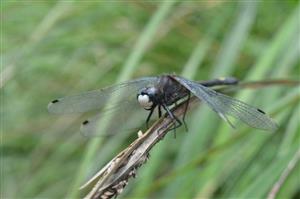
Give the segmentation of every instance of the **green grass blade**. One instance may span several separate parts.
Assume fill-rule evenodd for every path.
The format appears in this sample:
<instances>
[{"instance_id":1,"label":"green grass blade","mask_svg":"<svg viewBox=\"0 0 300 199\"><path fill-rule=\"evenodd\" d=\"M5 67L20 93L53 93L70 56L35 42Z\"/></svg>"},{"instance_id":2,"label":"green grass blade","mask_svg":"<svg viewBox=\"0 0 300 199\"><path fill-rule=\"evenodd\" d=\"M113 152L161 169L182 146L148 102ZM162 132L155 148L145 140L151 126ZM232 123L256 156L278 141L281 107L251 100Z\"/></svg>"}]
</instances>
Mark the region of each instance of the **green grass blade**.
<instances>
[{"instance_id":1,"label":"green grass blade","mask_svg":"<svg viewBox=\"0 0 300 199\"><path fill-rule=\"evenodd\" d=\"M138 66L139 62L143 56L151 42L155 34L161 23L170 11L172 7L176 1L163 1L157 11L149 21L137 42L134 46L131 53L128 58L128 59L125 63L123 68L118 77L116 82L120 82L129 79L131 75L135 72L135 70ZM93 139L88 145L86 150L86 154L84 157L79 169L77 176L71 189L67 197L70 198L75 198L78 193L78 188L82 182L86 173L86 169L93 159L101 142L101 139Z\"/></svg>"},{"instance_id":2,"label":"green grass blade","mask_svg":"<svg viewBox=\"0 0 300 199\"><path fill-rule=\"evenodd\" d=\"M264 172L259 175L253 182L243 193L237 195L242 198L249 198L254 196L257 197L266 197L266 196L268 192L272 187L274 183L279 177L282 172L288 165L290 161L297 152L299 155L299 148L298 146L294 146L293 148L287 155L277 159L266 168Z\"/></svg>"},{"instance_id":3,"label":"green grass blade","mask_svg":"<svg viewBox=\"0 0 300 199\"><path fill-rule=\"evenodd\" d=\"M201 111L194 115L193 120L190 126L190 134L188 134L178 154L178 158L175 162L175 168L186 163L187 159L190 157L196 156L199 152L204 149L206 142L211 139L212 136L217 122L218 124L217 118L212 112L205 107L201 107ZM227 42L224 43L223 50L221 50L221 53L225 53L228 48L233 52L230 56L228 54L224 56L220 54L218 58L219 58L214 68L214 71L220 71L229 73L222 74L222 76L226 75L230 75L230 71L232 71L232 65L236 56L238 55L239 51L238 45L240 45L239 43L235 43L231 44L228 41L233 39L231 34L233 31L231 31L228 35ZM195 174L195 170L194 172L190 172L190 174L181 178L180 177L164 192L165 196L173 195L174 196L179 194L179 197L190 197L191 189L195 188L189 186L194 180ZM246 13L250 15L248 19L244 15L244 6L240 7L239 14L243 16L242 18L238 17L236 22L234 28L233 28L235 36L239 36L241 40L246 36L248 31L252 24L247 22L245 26L241 26L240 24L245 23L245 20L251 22L255 16L255 12L256 8L254 4L250 3L245 4L248 11ZM201 130L201 126L206 126L205 132L198 133L200 128ZM178 186L182 186L185 192L176 190ZM224 65L217 63L223 63L228 63ZM198 186L202 185L199 182ZM214 76L218 73L215 72Z\"/></svg>"},{"instance_id":4,"label":"green grass blade","mask_svg":"<svg viewBox=\"0 0 300 199\"><path fill-rule=\"evenodd\" d=\"M258 1L247 1L240 3L240 11L239 16L237 16L237 20L230 31L227 34L224 43L221 48L219 54L216 58L216 62L214 66L213 65L212 77L223 77L224 75L231 74L235 69L235 64L242 48L244 42L248 36L251 29L253 23L256 18L257 7Z\"/></svg>"},{"instance_id":5,"label":"green grass blade","mask_svg":"<svg viewBox=\"0 0 300 199\"><path fill-rule=\"evenodd\" d=\"M199 69L202 64L204 57L208 52L208 51L211 46L213 41L217 35L220 29L224 24L230 13L228 9L227 11L223 13L217 18L212 23L211 28L207 32L206 36L199 41L188 60L186 64L183 68L182 74L181 75L190 79L194 78L198 69ZM166 152L169 145L171 145L175 141L172 139L165 139L165 145L157 145L151 152L151 165L147 165L149 166L143 170L142 169L140 175L144 177L138 180L135 187L135 192L130 196L134 198L137 197L145 197L144 193L146 188L148 183L149 184L154 181L154 176L157 171L157 169L161 167L160 165L163 164L164 158L162 158L166 156Z\"/></svg>"}]
</instances>

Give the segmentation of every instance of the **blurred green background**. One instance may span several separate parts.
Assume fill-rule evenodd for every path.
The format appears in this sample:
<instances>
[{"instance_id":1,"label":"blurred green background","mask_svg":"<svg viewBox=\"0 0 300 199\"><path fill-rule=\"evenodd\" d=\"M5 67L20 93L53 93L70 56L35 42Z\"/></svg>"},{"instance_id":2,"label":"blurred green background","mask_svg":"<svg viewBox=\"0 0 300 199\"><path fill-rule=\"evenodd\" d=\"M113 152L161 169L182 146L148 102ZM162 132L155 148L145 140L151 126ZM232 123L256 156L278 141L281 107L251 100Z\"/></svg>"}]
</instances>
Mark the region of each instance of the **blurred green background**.
<instances>
[{"instance_id":1,"label":"blurred green background","mask_svg":"<svg viewBox=\"0 0 300 199\"><path fill-rule=\"evenodd\" d=\"M78 187L121 150L134 140L122 134L108 139L100 138L87 139L80 134L79 127L83 118L77 115L71 116L50 115L47 111L48 102L58 97L95 89L132 78L173 72L191 79L204 80L222 76L234 76L242 80L259 80L277 78L299 79L300 62L300 10L299 1L293 0L281 1L277 0L255 1L110 1L19 1L2 0L1 5L1 178L1 198L79 198ZM136 179L132 179L119 198L266 198L282 173L292 161L296 162L276 195L276 198L300 198L299 133L300 87L276 87L256 90L240 90L235 97L261 108L272 115L280 127L274 135L243 126L232 129L214 113L204 106L187 117L189 132L185 133L183 128L178 130L176 139L170 134L151 151L150 160L140 168Z\"/></svg>"}]
</instances>

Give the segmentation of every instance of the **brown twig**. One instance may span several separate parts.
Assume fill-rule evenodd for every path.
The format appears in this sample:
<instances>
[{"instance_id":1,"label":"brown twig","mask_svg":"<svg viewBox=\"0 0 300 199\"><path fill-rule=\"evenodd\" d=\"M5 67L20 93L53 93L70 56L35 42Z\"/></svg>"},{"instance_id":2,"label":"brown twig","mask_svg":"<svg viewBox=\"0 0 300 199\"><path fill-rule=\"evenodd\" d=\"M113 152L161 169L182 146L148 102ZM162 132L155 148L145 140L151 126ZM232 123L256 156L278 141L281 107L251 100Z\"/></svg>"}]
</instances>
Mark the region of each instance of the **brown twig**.
<instances>
[{"instance_id":1,"label":"brown twig","mask_svg":"<svg viewBox=\"0 0 300 199\"><path fill-rule=\"evenodd\" d=\"M141 135L129 146L121 152L114 158L93 177L86 183L80 188L83 189L96 182L96 183L92 189L85 197L87 199L102 199L111 198L116 196L121 193L128 182L129 178L136 176L136 172L139 167L146 162L149 156L149 152L153 146L163 139L165 135L169 132L169 128L172 127L174 121L168 116L165 116L152 125L145 133ZM183 102L177 106L172 110L175 116L179 117L184 114L186 104ZM195 97L190 99L189 108L193 105L196 99Z\"/></svg>"}]
</instances>

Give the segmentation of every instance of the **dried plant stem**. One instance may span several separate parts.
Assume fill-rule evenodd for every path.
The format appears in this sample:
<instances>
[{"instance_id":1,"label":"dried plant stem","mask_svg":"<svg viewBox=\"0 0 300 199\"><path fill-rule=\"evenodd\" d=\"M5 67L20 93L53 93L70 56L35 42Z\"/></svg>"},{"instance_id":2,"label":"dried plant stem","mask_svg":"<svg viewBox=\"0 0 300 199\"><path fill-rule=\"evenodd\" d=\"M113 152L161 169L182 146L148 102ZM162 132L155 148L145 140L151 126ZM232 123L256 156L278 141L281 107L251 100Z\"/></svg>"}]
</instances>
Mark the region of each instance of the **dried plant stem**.
<instances>
[{"instance_id":1,"label":"dried plant stem","mask_svg":"<svg viewBox=\"0 0 300 199\"><path fill-rule=\"evenodd\" d=\"M121 152L114 158L90 180L81 187L82 190L87 187L91 184L97 181L91 191L87 194L86 199L111 198L116 196L122 192L124 188L127 184L130 177L135 177L137 169L146 162L149 156L149 152L155 144L162 140L169 130L174 124L174 120L169 117L170 116L165 116L152 125L145 133L141 135L129 146ZM179 117L183 115L186 110L186 103L182 102L172 110L175 116ZM197 98L193 97L190 100L188 109L193 105Z\"/></svg>"}]
</instances>

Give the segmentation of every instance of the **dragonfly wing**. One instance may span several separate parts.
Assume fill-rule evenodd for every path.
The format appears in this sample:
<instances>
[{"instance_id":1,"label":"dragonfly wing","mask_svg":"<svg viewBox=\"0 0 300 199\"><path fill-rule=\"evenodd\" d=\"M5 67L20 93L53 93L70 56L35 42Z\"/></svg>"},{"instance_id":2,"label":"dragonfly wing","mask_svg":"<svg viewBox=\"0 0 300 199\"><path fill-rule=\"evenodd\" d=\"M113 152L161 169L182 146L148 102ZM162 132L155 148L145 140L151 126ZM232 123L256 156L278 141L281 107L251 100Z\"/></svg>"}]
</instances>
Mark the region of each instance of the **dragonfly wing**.
<instances>
[{"instance_id":1,"label":"dragonfly wing","mask_svg":"<svg viewBox=\"0 0 300 199\"><path fill-rule=\"evenodd\" d=\"M200 84L196 82L185 79L184 78L175 76L174 79L178 81L182 85L186 87L190 91L201 100L205 102L208 106L218 113L221 118L228 122L232 127L232 125L226 116L231 116L243 122L252 127L264 130L270 131L274 131L278 128L276 123L268 116L264 112L259 109L249 105L243 102L217 92Z\"/></svg>"},{"instance_id":2,"label":"dragonfly wing","mask_svg":"<svg viewBox=\"0 0 300 199\"><path fill-rule=\"evenodd\" d=\"M119 132L125 133L130 131L145 124L146 119L149 112L145 110L141 107L136 108L136 101L126 101L122 106L118 106L104 111L88 119L82 123L80 130L83 135L87 137L102 136L109 136L117 134Z\"/></svg>"},{"instance_id":3,"label":"dragonfly wing","mask_svg":"<svg viewBox=\"0 0 300 199\"><path fill-rule=\"evenodd\" d=\"M81 113L93 110L101 110L112 98L115 105L109 104L112 106L118 105L122 106L122 102L127 100L135 100L137 93L140 89L149 85L155 84L158 78L159 77L145 77L115 85L107 87L102 89L90 91L75 95L69 96L54 100L48 104L48 108L49 112L54 113L60 114L77 113Z\"/></svg>"}]
</instances>

